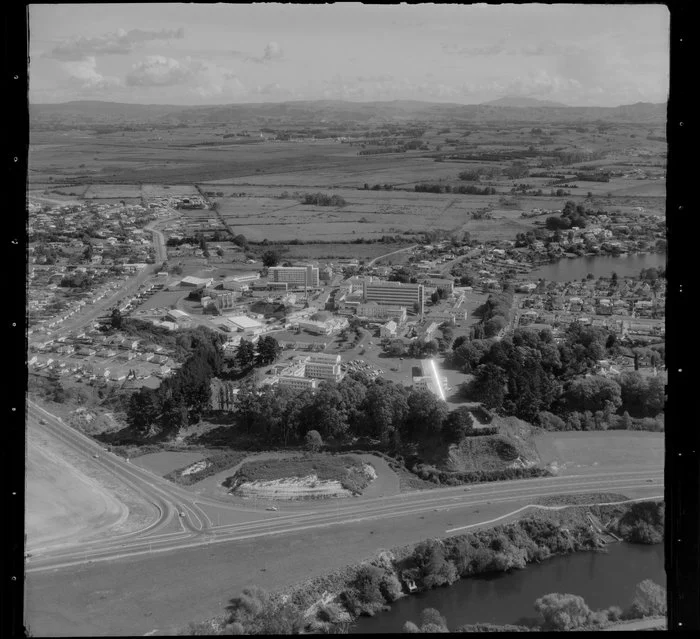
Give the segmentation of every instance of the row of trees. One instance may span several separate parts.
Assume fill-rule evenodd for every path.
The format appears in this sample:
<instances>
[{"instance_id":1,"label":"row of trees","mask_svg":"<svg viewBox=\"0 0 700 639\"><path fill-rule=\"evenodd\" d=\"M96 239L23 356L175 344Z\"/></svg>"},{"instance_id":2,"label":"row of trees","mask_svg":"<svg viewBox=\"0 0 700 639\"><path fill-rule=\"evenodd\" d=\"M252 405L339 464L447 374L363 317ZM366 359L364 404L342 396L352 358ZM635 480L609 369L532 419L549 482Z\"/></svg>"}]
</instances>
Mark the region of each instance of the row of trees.
<instances>
[{"instance_id":1,"label":"row of trees","mask_svg":"<svg viewBox=\"0 0 700 639\"><path fill-rule=\"evenodd\" d=\"M398 445L426 437L441 438L447 442L459 441L474 425L469 411L454 411L449 414L446 405L427 390L408 389L401 385L380 378L372 381L362 374L351 373L338 383L327 381L321 383L316 391L307 390L299 393L284 387L269 387L259 390L247 386L240 389L237 404L237 420L239 427L270 445L287 445L301 443L307 431L317 430L323 440L346 441L355 437L365 437L379 440L385 445Z\"/></svg>"},{"instance_id":2,"label":"row of trees","mask_svg":"<svg viewBox=\"0 0 700 639\"><path fill-rule=\"evenodd\" d=\"M282 352L282 348L278 342L272 336L261 336L256 344L242 338L240 344L235 356L235 362L240 368L245 370L249 369L255 365L262 366L268 365L275 362Z\"/></svg>"},{"instance_id":3,"label":"row of trees","mask_svg":"<svg viewBox=\"0 0 700 639\"><path fill-rule=\"evenodd\" d=\"M414 188L415 192L442 193L452 193L478 195L495 195L496 191L494 187L460 186L454 186L435 183L430 184L416 184Z\"/></svg>"}]
</instances>

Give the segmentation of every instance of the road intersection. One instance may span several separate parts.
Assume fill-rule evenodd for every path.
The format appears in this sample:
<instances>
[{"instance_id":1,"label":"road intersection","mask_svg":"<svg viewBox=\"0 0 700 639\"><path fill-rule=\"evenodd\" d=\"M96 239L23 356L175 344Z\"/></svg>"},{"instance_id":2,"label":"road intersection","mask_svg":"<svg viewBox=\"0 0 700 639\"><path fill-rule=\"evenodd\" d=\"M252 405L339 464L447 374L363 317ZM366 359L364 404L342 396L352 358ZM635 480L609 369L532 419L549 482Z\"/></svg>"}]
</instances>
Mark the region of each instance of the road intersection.
<instances>
[{"instance_id":1,"label":"road intersection","mask_svg":"<svg viewBox=\"0 0 700 639\"><path fill-rule=\"evenodd\" d=\"M631 492L640 497L663 497L663 469L623 470L476 485L468 488L460 486L365 499L349 500L329 506L321 503L293 504L271 512L199 495L186 488L178 486L105 450L97 443L66 425L36 404L29 402L29 419L42 420L45 429L78 452L88 456L136 492L152 506L153 520L141 530L105 538L83 538L72 544L33 548L27 564L27 572L57 569L89 562L99 562L234 542L252 538L278 536L305 531L395 519L413 518L418 529L421 517L433 519L449 514L452 521L463 517L472 525L474 511L485 506L512 505L520 510L546 496L587 492ZM445 536L452 530L444 528Z\"/></svg>"}]
</instances>

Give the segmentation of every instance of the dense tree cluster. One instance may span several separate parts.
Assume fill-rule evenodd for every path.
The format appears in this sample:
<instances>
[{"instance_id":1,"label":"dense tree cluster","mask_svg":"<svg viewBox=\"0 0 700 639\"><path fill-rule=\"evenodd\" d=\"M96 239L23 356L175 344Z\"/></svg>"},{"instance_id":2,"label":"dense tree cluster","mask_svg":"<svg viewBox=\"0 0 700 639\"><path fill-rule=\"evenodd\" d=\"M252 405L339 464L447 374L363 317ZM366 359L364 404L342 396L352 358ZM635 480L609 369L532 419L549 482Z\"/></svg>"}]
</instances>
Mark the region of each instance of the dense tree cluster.
<instances>
[{"instance_id":1,"label":"dense tree cluster","mask_svg":"<svg viewBox=\"0 0 700 639\"><path fill-rule=\"evenodd\" d=\"M456 343L448 358L450 364L476 376L461 389L470 399L483 402L486 407L514 415L552 430L595 430L608 428L662 430L657 419L664 409L665 395L664 383L660 377L643 377L637 372L624 373L618 380L590 374L594 371L596 364L614 345L607 330L573 323L569 326L564 343L556 344L549 330L516 329L513 335L497 341L480 339ZM629 415L638 418L636 422Z\"/></svg>"},{"instance_id":2,"label":"dense tree cluster","mask_svg":"<svg viewBox=\"0 0 700 639\"><path fill-rule=\"evenodd\" d=\"M171 434L193 422L198 421L201 416L210 406L210 380L219 373L222 363L221 345L222 337L206 329L191 332L192 352L179 370L172 377L165 379L156 390L145 387L131 397L127 411L127 421L131 427L142 433L157 432Z\"/></svg>"},{"instance_id":3,"label":"dense tree cluster","mask_svg":"<svg viewBox=\"0 0 700 639\"><path fill-rule=\"evenodd\" d=\"M545 222L547 230L566 230L574 227L585 228L588 222L588 217L591 212L587 210L582 204L577 204L572 201L567 201L563 209L560 217L548 217Z\"/></svg>"},{"instance_id":4,"label":"dense tree cluster","mask_svg":"<svg viewBox=\"0 0 700 639\"><path fill-rule=\"evenodd\" d=\"M344 442L356 436L379 440L385 445L394 446L425 437L442 438L450 442L473 425L467 417L449 417L446 405L427 390L407 389L402 385L380 379L372 381L362 375L350 374L338 383L328 381L321 383L316 391L309 390L298 393L283 387L278 388L268 387L260 390L247 386L240 389L237 404L237 419L239 427L270 445L286 445L303 443L308 431L317 431L322 441Z\"/></svg>"},{"instance_id":5,"label":"dense tree cluster","mask_svg":"<svg viewBox=\"0 0 700 639\"><path fill-rule=\"evenodd\" d=\"M342 207L346 205L346 201L341 196L324 194L319 192L314 194L305 194L301 203L308 205Z\"/></svg>"}]
</instances>

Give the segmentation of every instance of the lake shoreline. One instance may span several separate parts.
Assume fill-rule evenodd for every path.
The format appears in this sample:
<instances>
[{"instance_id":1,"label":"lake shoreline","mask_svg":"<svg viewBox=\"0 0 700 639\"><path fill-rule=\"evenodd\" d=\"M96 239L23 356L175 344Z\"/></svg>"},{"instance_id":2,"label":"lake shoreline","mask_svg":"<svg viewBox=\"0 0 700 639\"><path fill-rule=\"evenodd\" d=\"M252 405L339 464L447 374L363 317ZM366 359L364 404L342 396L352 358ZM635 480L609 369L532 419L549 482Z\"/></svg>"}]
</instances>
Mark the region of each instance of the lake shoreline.
<instances>
[{"instance_id":1,"label":"lake shoreline","mask_svg":"<svg viewBox=\"0 0 700 639\"><path fill-rule=\"evenodd\" d=\"M446 557L460 544L467 546L476 539L482 544L498 537L505 539L511 538L520 557L515 566L503 562L503 554L490 550L491 546L482 546L473 551L482 553L480 566L467 574L459 573L457 577L443 584L452 586L471 581L469 577L489 581L509 573L525 573L528 566L548 564L546 559L562 558L573 555L596 555L607 546L601 535L592 529L588 516L589 512L602 520L624 517L634 505L629 501L608 506L584 505L570 505L561 510L544 511L496 526L486 524L474 532L431 541L445 549ZM398 601L419 600L409 595L450 590L438 587L442 584L424 585L422 577L416 578L418 587L415 592L405 593L407 583L412 580L410 564L418 546L430 544L430 540L379 552L367 560L303 582L269 595L282 604L289 604L306 613L308 619L318 623L318 605L336 607L336 616L323 621L327 627L344 628L352 633L352 628L363 619L379 619L383 610L389 614ZM362 612L354 611L353 586L361 569L384 573L383 579L393 582L393 595L368 607L361 603ZM218 616L208 622L213 630L222 629L225 624L224 616ZM531 530L535 536L529 541L522 539L523 530ZM648 502L661 503L651 498ZM525 546L530 548L526 557Z\"/></svg>"}]
</instances>

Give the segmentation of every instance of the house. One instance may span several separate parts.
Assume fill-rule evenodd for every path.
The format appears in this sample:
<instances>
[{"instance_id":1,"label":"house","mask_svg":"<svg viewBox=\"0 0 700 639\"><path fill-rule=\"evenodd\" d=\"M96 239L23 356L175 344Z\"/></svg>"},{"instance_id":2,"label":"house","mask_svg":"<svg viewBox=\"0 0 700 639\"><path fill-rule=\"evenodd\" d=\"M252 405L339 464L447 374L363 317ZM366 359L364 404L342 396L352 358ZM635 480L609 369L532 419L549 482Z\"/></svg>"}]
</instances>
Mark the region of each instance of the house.
<instances>
[{"instance_id":1,"label":"house","mask_svg":"<svg viewBox=\"0 0 700 639\"><path fill-rule=\"evenodd\" d=\"M380 327L380 338L391 338L396 337L398 325L394 320L389 320L388 322Z\"/></svg>"}]
</instances>

